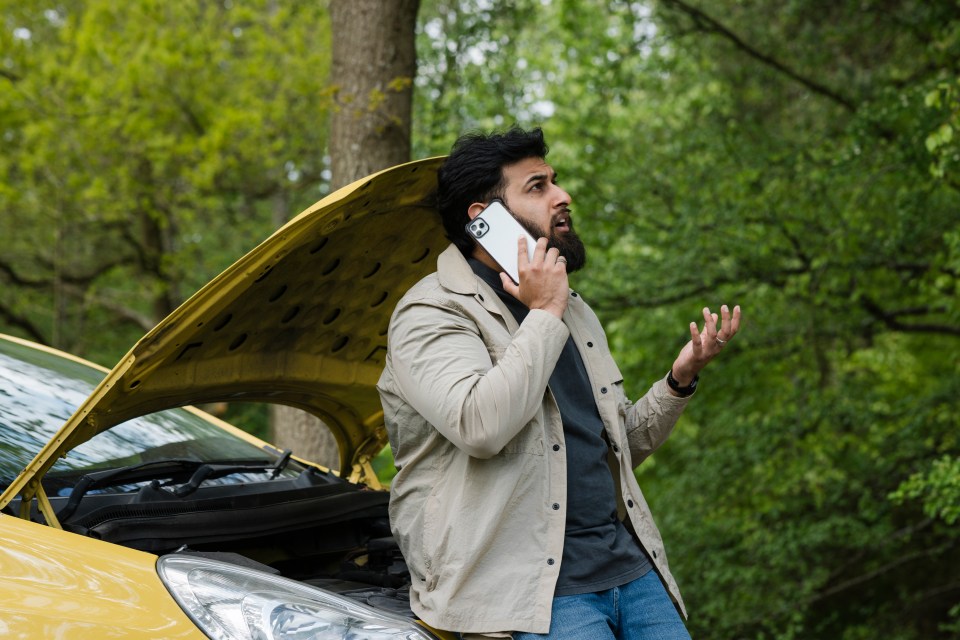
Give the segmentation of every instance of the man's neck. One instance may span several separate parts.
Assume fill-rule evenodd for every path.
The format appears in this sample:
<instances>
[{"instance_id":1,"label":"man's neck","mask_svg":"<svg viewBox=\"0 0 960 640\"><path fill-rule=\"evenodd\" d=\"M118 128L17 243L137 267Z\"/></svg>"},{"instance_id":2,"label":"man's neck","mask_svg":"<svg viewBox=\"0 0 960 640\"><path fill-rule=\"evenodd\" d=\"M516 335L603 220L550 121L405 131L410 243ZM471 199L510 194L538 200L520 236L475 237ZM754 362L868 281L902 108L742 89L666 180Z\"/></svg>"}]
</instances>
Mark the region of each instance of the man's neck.
<instances>
[{"instance_id":1,"label":"man's neck","mask_svg":"<svg viewBox=\"0 0 960 640\"><path fill-rule=\"evenodd\" d=\"M477 246L474 250L470 257L477 260L492 269L498 272L502 271L499 266L486 250L481 247Z\"/></svg>"}]
</instances>

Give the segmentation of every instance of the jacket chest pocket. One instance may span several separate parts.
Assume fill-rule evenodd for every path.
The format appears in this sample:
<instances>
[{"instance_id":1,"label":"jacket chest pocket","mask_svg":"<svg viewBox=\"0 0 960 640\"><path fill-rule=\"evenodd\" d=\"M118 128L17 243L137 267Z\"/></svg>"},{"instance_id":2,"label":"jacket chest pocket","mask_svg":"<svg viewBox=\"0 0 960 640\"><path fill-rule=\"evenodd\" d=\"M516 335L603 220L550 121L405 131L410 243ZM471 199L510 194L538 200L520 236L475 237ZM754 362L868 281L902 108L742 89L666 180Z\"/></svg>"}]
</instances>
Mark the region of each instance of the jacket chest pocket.
<instances>
[{"instance_id":1,"label":"jacket chest pocket","mask_svg":"<svg viewBox=\"0 0 960 640\"><path fill-rule=\"evenodd\" d=\"M623 444L621 440L625 435L625 428L629 409L631 404L625 393L623 382L623 377L613 360L607 360L600 369L604 380L601 384L598 407L601 411L601 415L614 431L616 443Z\"/></svg>"}]
</instances>

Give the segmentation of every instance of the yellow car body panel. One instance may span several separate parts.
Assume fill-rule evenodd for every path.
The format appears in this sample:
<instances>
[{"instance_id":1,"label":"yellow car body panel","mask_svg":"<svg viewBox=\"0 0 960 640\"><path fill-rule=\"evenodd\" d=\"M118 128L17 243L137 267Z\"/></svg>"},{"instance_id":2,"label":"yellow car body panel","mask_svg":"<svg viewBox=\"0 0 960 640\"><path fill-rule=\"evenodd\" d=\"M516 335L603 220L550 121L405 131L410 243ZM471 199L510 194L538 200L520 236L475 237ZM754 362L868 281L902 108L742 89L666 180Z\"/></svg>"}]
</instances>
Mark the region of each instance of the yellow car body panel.
<instances>
[{"instance_id":1,"label":"yellow car body panel","mask_svg":"<svg viewBox=\"0 0 960 640\"><path fill-rule=\"evenodd\" d=\"M40 482L55 461L98 434L133 418L176 407L203 414L204 419L264 449L276 447L190 406L220 401L284 403L316 414L333 433L339 446L341 475L377 487L369 461L387 442L376 384L384 363L388 321L398 299L415 282L435 269L435 259L447 243L435 205L436 171L444 158L433 158L391 168L340 189L304 211L198 291L134 345L0 496L0 509L21 496L21 518L0 513L0 637L84 639L123 638L201 639L206 637L177 604L156 573L157 556L61 530ZM32 500L36 499L49 527L28 520ZM452 640L453 635L434 631L441 639Z\"/></svg>"},{"instance_id":2,"label":"yellow car body panel","mask_svg":"<svg viewBox=\"0 0 960 640\"><path fill-rule=\"evenodd\" d=\"M435 205L436 171L444 158L431 158L393 167L342 188L307 209L211 281L155 327L131 349L49 443L0 496L0 509L21 494L25 504L35 497L44 500L39 481L57 459L99 433L132 418L176 406L223 401L272 402L298 407L320 417L337 439L341 470L354 470L356 480L387 441L376 384L385 362L387 325L396 302L413 283L434 270L436 257L447 243Z\"/></svg>"},{"instance_id":3,"label":"yellow car body panel","mask_svg":"<svg viewBox=\"0 0 960 640\"><path fill-rule=\"evenodd\" d=\"M0 637L27 638L60 638L67 640L141 639L145 637L190 640L207 638L178 606L157 575L155 556L0 514Z\"/></svg>"}]
</instances>

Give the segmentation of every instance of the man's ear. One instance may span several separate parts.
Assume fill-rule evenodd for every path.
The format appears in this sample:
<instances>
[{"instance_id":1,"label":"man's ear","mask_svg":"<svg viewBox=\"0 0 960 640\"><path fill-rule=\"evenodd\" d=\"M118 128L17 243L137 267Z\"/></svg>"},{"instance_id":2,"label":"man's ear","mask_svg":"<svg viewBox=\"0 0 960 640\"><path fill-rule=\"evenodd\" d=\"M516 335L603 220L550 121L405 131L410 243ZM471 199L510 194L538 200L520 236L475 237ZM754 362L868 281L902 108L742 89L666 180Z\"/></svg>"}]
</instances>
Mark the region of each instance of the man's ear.
<instances>
[{"instance_id":1,"label":"man's ear","mask_svg":"<svg viewBox=\"0 0 960 640\"><path fill-rule=\"evenodd\" d=\"M468 215L470 220L474 219L485 209L487 205L483 203L475 202L469 206L468 211Z\"/></svg>"}]
</instances>

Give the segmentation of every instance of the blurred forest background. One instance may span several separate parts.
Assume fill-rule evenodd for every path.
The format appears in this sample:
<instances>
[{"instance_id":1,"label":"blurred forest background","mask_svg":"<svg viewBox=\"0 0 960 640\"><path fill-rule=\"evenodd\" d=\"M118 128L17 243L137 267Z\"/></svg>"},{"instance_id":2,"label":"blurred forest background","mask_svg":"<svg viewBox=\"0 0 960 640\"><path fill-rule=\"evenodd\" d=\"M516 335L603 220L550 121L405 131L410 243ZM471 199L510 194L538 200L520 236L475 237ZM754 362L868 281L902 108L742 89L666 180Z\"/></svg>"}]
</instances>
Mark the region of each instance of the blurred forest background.
<instances>
[{"instance_id":1,"label":"blurred forest background","mask_svg":"<svg viewBox=\"0 0 960 640\"><path fill-rule=\"evenodd\" d=\"M960 92L960 4L950 0L421 0L416 23L417 73L413 80L412 159L443 154L459 134L472 129L543 125L562 184L573 195L575 220L590 250L590 265L572 281L602 317L633 397L664 374L703 305L741 304L747 321L735 342L709 369L670 442L637 472L668 544L672 566L688 601L694 638L928 639L960 637ZM110 366L146 331L211 278L330 190L329 119L342 105L330 80L331 24L328 3L273 0L168 1L0 0L0 331L46 343ZM248 412L237 421L264 432L263 414ZM369 111L380 109L383 96L370 95Z\"/></svg>"}]
</instances>

